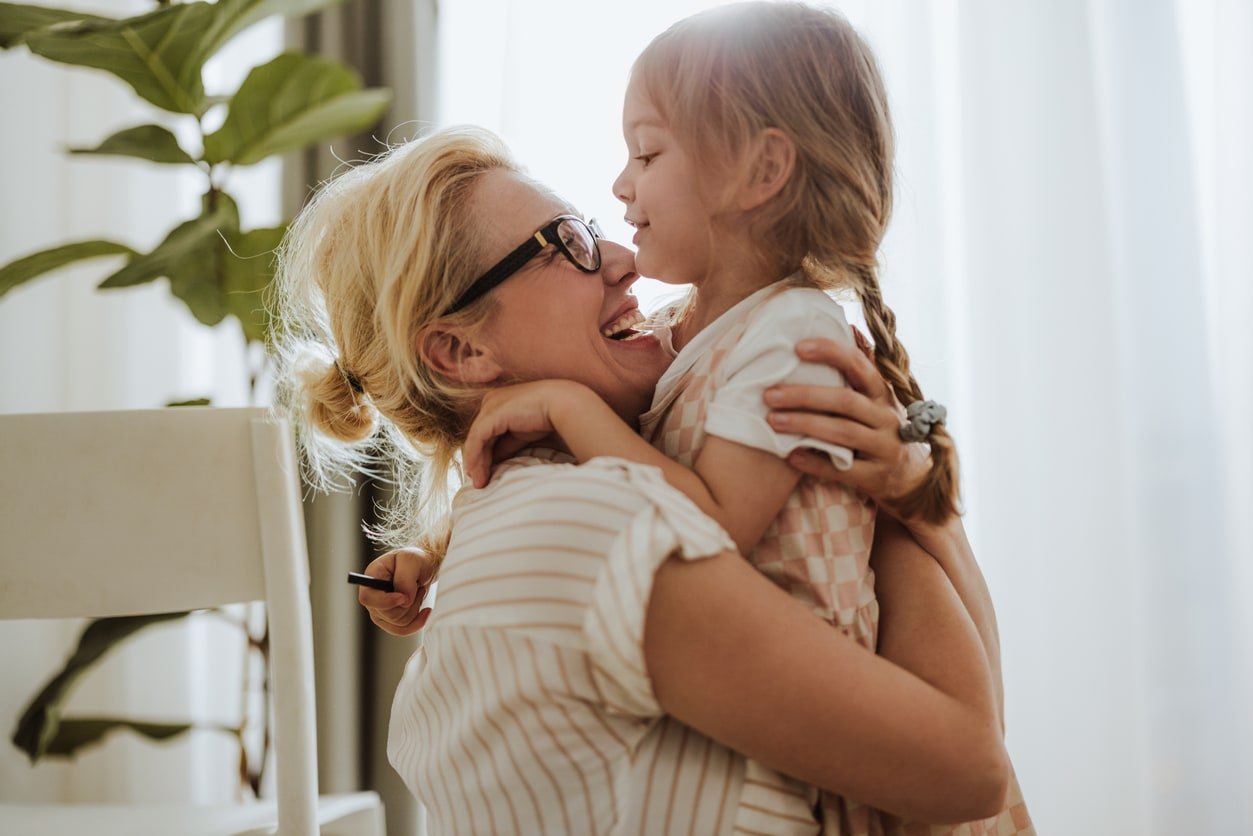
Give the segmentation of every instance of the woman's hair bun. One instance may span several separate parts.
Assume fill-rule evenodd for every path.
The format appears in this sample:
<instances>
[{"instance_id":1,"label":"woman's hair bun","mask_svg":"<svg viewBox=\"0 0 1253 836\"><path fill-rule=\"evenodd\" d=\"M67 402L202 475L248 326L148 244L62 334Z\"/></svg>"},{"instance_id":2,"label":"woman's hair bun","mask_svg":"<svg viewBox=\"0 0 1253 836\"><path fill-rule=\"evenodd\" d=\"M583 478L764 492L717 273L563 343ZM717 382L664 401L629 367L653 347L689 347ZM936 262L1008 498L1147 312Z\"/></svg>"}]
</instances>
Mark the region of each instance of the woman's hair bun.
<instances>
[{"instance_id":1,"label":"woman's hair bun","mask_svg":"<svg viewBox=\"0 0 1253 836\"><path fill-rule=\"evenodd\" d=\"M312 426L329 437L348 443L359 442L373 435L377 422L377 413L366 394L353 386L355 380L337 363L323 361L319 363L311 362L299 371L298 378L305 391L307 417Z\"/></svg>"}]
</instances>

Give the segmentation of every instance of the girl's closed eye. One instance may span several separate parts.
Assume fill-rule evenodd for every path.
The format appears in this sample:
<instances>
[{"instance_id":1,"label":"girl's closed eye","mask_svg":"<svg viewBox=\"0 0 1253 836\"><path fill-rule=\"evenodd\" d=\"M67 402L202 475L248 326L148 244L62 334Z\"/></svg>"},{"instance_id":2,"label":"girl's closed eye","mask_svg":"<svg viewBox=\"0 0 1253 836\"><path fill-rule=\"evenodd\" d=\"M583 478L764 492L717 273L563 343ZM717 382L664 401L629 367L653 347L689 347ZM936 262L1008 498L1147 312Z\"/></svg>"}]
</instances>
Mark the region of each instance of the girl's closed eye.
<instances>
[{"instance_id":1,"label":"girl's closed eye","mask_svg":"<svg viewBox=\"0 0 1253 836\"><path fill-rule=\"evenodd\" d=\"M652 161L658 156L657 152L651 153L642 153L633 157L633 159L641 162L643 168L647 168Z\"/></svg>"}]
</instances>

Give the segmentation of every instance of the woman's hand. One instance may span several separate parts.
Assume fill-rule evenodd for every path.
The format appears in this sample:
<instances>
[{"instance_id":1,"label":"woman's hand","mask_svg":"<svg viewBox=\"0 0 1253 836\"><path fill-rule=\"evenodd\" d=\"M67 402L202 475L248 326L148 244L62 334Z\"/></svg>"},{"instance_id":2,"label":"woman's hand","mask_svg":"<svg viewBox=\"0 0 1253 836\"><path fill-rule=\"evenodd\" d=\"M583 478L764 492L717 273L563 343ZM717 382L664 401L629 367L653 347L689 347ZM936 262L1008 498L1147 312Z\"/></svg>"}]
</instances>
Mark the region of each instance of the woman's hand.
<instances>
[{"instance_id":1,"label":"woman's hand","mask_svg":"<svg viewBox=\"0 0 1253 836\"><path fill-rule=\"evenodd\" d=\"M484 397L463 446L463 461L465 469L475 487L482 488L489 482L493 463L506 458L521 449L558 432L552 417L558 408L570 406L590 391L580 384L564 380L539 380L489 390Z\"/></svg>"},{"instance_id":2,"label":"woman's hand","mask_svg":"<svg viewBox=\"0 0 1253 836\"><path fill-rule=\"evenodd\" d=\"M373 623L388 633L397 636L407 636L421 630L433 610L421 607L437 574L438 563L421 550L410 548L393 550L373 560L366 569L364 574L393 581L395 592L389 592L361 586L358 591L359 603L366 608Z\"/></svg>"},{"instance_id":3,"label":"woman's hand","mask_svg":"<svg viewBox=\"0 0 1253 836\"><path fill-rule=\"evenodd\" d=\"M842 388L793 385L772 386L763 397L772 410L767 419L779 431L809 436L853 449L855 459L849 470L837 470L826 456L803 450L794 451L787 460L795 469L822 480L849 485L872 497L881 508L893 514L894 503L920 482L931 465L927 445L902 442L898 430L905 416L892 391L867 356L864 338L857 332L859 347L822 339L803 340L795 347L799 357L808 362L825 363L841 372L849 386Z\"/></svg>"}]
</instances>

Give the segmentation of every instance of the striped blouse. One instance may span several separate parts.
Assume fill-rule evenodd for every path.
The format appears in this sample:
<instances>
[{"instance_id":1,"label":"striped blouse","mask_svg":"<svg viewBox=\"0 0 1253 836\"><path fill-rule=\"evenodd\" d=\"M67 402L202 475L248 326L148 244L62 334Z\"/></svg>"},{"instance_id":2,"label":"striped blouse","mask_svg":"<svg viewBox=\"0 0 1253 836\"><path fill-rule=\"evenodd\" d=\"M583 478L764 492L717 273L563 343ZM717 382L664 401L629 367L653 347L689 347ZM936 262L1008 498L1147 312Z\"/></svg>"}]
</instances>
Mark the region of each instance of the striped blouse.
<instances>
[{"instance_id":1,"label":"striped blouse","mask_svg":"<svg viewBox=\"0 0 1253 836\"><path fill-rule=\"evenodd\" d=\"M713 834L739 832L783 833L798 825L760 805L745 806L744 758L697 733L673 734L676 722L662 715L644 664L642 629L655 570L671 555L693 560L734 548L724 531L669 485L656 469L607 457L576 466L558 454L537 450L501 465L485 490L464 489L454 503L453 537L440 574L439 604L425 629L422 648L410 659L393 703L388 742L389 760L426 809L432 834Z\"/></svg>"}]
</instances>

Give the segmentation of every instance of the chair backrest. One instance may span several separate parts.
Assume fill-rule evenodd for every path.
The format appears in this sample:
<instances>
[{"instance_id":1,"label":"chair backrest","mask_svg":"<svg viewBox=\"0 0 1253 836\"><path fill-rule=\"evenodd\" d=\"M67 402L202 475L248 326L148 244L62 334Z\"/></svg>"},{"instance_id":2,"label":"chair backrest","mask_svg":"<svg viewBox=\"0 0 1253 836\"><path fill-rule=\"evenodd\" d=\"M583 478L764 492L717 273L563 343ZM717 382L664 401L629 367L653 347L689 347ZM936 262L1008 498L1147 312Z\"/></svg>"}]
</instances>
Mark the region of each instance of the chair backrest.
<instances>
[{"instance_id":1,"label":"chair backrest","mask_svg":"<svg viewBox=\"0 0 1253 836\"><path fill-rule=\"evenodd\" d=\"M316 834L317 779L309 583L298 476L289 426L266 410L180 407L160 410L10 415L0 418L0 619L129 615L187 610L260 599L267 603L272 691L275 702L275 761L280 833Z\"/></svg>"}]
</instances>

